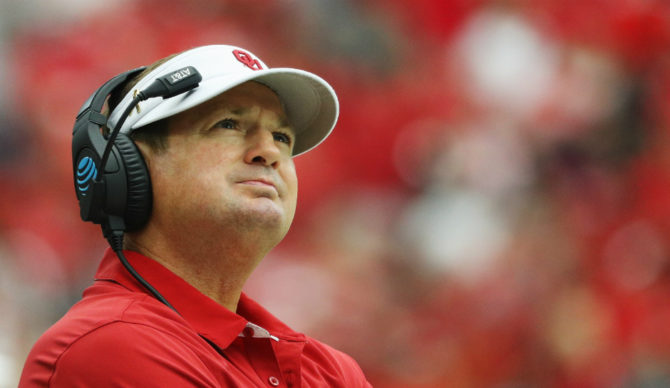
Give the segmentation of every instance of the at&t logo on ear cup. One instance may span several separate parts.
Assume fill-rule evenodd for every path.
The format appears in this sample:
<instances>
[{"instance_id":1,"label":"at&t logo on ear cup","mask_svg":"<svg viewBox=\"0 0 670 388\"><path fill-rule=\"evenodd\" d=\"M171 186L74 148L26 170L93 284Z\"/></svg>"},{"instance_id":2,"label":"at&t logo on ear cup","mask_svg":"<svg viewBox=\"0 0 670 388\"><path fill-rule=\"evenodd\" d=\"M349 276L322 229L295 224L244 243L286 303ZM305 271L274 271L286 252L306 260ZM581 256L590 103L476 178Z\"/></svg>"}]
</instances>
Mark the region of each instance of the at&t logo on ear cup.
<instances>
[{"instance_id":1,"label":"at&t logo on ear cup","mask_svg":"<svg viewBox=\"0 0 670 388\"><path fill-rule=\"evenodd\" d=\"M76 185L78 193L83 197L87 196L92 183L91 181L96 179L98 171L94 161L90 156L86 156L79 161L76 173Z\"/></svg>"}]
</instances>

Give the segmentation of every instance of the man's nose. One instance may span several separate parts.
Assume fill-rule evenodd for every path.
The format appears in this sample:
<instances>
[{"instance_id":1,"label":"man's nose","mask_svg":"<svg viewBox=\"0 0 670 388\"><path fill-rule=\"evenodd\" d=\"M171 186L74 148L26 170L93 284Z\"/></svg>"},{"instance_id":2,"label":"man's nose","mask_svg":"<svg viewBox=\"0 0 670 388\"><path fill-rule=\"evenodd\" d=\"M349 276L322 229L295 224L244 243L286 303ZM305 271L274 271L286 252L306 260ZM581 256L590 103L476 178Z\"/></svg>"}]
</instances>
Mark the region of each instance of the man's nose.
<instances>
[{"instance_id":1,"label":"man's nose","mask_svg":"<svg viewBox=\"0 0 670 388\"><path fill-rule=\"evenodd\" d=\"M245 162L251 164L261 164L265 166L269 166L276 168L281 156L280 150L274 139L274 134L270 130L258 128L249 132L247 136L248 147L245 157Z\"/></svg>"}]
</instances>

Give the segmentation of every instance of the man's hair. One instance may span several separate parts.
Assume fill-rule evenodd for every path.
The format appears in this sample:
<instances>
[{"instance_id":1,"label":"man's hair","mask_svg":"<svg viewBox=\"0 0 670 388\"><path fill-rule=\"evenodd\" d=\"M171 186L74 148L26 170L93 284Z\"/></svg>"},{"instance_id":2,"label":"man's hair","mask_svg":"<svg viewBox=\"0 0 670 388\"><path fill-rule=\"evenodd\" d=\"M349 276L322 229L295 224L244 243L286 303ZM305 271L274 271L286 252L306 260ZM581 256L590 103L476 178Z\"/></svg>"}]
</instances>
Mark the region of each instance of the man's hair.
<instances>
[{"instance_id":1,"label":"man's hair","mask_svg":"<svg viewBox=\"0 0 670 388\"><path fill-rule=\"evenodd\" d=\"M140 141L146 144L153 150L157 152L163 151L167 148L168 122L169 118L165 118L138 128L130 133L130 138L134 141ZM110 94L108 101L108 108L110 113L116 108L121 101L123 97L133 89L139 81L156 68L178 54L172 54L153 63L136 76L132 78L121 88ZM111 129L105 128L106 133Z\"/></svg>"}]
</instances>

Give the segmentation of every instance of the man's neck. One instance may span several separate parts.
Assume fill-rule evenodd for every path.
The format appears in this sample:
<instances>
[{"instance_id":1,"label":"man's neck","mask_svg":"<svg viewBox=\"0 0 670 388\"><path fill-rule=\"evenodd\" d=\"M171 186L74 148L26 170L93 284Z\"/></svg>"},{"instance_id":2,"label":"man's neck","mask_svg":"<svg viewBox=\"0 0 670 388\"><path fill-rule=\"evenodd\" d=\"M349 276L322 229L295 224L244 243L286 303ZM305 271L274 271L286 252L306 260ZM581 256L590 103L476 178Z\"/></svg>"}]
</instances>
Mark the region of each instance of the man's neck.
<instances>
[{"instance_id":1,"label":"man's neck","mask_svg":"<svg viewBox=\"0 0 670 388\"><path fill-rule=\"evenodd\" d=\"M156 261L180 277L206 295L231 311L236 312L239 299L245 282L268 251L259 249L260 244L246 243L242 241L255 241L247 236L243 239L220 239L204 239L200 236L189 235L171 236L148 227L140 233L126 237L126 249L138 252Z\"/></svg>"}]
</instances>

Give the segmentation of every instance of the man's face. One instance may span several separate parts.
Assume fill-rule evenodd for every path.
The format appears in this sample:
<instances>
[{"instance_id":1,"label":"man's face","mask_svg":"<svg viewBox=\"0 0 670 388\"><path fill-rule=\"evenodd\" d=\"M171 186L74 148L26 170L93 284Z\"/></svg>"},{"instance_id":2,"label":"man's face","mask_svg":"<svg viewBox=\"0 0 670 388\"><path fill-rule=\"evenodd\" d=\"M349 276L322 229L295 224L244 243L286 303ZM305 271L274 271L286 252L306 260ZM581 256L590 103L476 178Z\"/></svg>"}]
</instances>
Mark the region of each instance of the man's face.
<instances>
[{"instance_id":1,"label":"man's face","mask_svg":"<svg viewBox=\"0 0 670 388\"><path fill-rule=\"evenodd\" d=\"M184 112L170 117L167 149L161 153L149 152L148 163L152 180L154 204L151 222L163 228L179 228L185 233L202 233L206 236L232 230L239 231L247 230L261 231L269 243L278 243L288 230L295 212L297 195L297 180L294 163L291 157L295 134L289 126L279 98L271 89L259 83L247 82Z\"/></svg>"}]
</instances>

